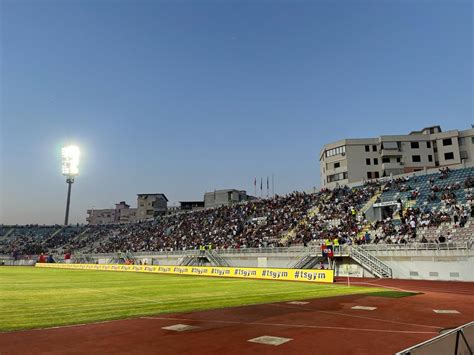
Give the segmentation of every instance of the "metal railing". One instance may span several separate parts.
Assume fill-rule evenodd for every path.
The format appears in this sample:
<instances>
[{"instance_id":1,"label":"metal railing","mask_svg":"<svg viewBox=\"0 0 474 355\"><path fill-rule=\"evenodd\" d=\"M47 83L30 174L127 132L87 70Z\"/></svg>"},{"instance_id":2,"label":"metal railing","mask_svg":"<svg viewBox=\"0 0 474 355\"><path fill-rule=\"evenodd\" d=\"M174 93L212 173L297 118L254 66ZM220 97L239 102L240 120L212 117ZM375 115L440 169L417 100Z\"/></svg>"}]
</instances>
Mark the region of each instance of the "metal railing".
<instances>
[{"instance_id":1,"label":"metal railing","mask_svg":"<svg viewBox=\"0 0 474 355\"><path fill-rule=\"evenodd\" d=\"M226 255L230 256L264 254L279 254L294 257L300 259L306 254L321 255L321 241L313 242L311 246L306 246L301 245L288 247L245 248L235 249L216 249L212 250L214 255L225 259ZM356 246L357 248L367 251L422 251L451 250L471 250L474 245L474 239L465 242L435 243L422 243L392 244L365 244ZM194 249L188 250L160 251L133 252L134 259L161 257L165 256L181 257L185 255L196 256L200 255L200 250ZM106 259L113 259L123 253L87 253L77 252L72 255L74 259L81 258ZM351 246L347 244L333 247L334 255L337 257L349 255ZM18 259L24 259L37 260L38 255L30 255L27 257L19 255ZM1 255L0 259L12 259L12 255ZM59 254L54 254L55 257L61 258L64 256Z\"/></svg>"},{"instance_id":2,"label":"metal railing","mask_svg":"<svg viewBox=\"0 0 474 355\"><path fill-rule=\"evenodd\" d=\"M229 249L216 249L215 251L220 254L249 254L264 253L275 254L282 253L286 254L291 253L301 253L305 251L310 251L314 249L319 249L316 247L310 247L298 246L296 247L278 247L270 248L251 248Z\"/></svg>"},{"instance_id":3,"label":"metal railing","mask_svg":"<svg viewBox=\"0 0 474 355\"><path fill-rule=\"evenodd\" d=\"M472 355L474 351L474 321L448 331L428 340L396 353L395 355L406 355L429 354L461 354Z\"/></svg>"},{"instance_id":4,"label":"metal railing","mask_svg":"<svg viewBox=\"0 0 474 355\"><path fill-rule=\"evenodd\" d=\"M356 261L360 264L368 269L374 274L379 277L387 277L392 278L392 269L386 264L376 257L371 254L367 251L356 246L352 246L350 250L350 256Z\"/></svg>"},{"instance_id":5,"label":"metal railing","mask_svg":"<svg viewBox=\"0 0 474 355\"><path fill-rule=\"evenodd\" d=\"M210 261L217 265L214 266L222 266L226 267L230 266L227 260L221 256L213 250L210 250L206 252L206 255Z\"/></svg>"},{"instance_id":6,"label":"metal railing","mask_svg":"<svg viewBox=\"0 0 474 355\"><path fill-rule=\"evenodd\" d=\"M309 262L312 258L311 253L305 253L299 256L298 257L296 261L294 261L290 262L288 266L290 268L300 269Z\"/></svg>"},{"instance_id":7,"label":"metal railing","mask_svg":"<svg viewBox=\"0 0 474 355\"><path fill-rule=\"evenodd\" d=\"M472 245L472 240L467 242L459 242L437 243L420 243L394 244L370 244L360 245L359 248L368 251L409 251L413 250L417 251L430 250L467 250L471 249Z\"/></svg>"}]
</instances>

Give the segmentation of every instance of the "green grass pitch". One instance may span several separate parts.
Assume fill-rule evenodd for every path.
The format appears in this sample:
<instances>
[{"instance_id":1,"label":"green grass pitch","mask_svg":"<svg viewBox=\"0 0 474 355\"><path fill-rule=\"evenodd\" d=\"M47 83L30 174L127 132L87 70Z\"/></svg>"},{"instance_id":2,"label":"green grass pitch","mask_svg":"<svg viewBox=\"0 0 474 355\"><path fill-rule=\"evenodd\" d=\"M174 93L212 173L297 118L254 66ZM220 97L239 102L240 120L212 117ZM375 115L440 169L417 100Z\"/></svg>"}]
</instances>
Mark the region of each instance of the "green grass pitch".
<instances>
[{"instance_id":1,"label":"green grass pitch","mask_svg":"<svg viewBox=\"0 0 474 355\"><path fill-rule=\"evenodd\" d=\"M176 275L144 274L138 273L53 269L26 267L0 267L0 331L7 331L68 325L175 312L184 312L245 305L326 297L354 294L368 294L375 295L384 289L340 285L258 280L249 280Z\"/></svg>"}]
</instances>

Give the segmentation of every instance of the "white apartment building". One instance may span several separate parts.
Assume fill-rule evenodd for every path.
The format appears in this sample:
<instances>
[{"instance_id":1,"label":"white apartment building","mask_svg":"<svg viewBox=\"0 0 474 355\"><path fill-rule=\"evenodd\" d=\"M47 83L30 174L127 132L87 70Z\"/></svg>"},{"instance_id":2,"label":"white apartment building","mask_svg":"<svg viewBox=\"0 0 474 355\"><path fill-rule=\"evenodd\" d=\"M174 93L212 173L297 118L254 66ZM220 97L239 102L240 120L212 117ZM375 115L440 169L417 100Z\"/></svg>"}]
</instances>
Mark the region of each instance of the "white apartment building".
<instances>
[{"instance_id":1,"label":"white apartment building","mask_svg":"<svg viewBox=\"0 0 474 355\"><path fill-rule=\"evenodd\" d=\"M136 221L137 208L130 208L130 206L123 201L122 201L115 205L115 209L93 209L87 210L88 217L86 219L87 223L91 225L115 224L118 223L130 223Z\"/></svg>"},{"instance_id":2,"label":"white apartment building","mask_svg":"<svg viewBox=\"0 0 474 355\"><path fill-rule=\"evenodd\" d=\"M319 156L320 166L321 186L327 188L388 176L401 174L439 167L453 166L461 164L468 166L474 166L474 128L461 131L455 130L443 132L440 126L426 127L420 131L414 131L407 135L388 135L375 138L351 139L345 139L324 145Z\"/></svg>"}]
</instances>

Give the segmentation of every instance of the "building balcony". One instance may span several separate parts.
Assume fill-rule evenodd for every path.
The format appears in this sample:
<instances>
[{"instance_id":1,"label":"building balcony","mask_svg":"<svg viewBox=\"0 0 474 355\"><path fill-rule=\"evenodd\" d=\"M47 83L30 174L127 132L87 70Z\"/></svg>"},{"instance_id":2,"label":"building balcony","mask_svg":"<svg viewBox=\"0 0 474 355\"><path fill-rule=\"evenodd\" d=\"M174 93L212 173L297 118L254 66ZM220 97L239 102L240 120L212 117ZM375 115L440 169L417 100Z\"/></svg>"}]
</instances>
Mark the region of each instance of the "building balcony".
<instances>
[{"instance_id":1,"label":"building balcony","mask_svg":"<svg viewBox=\"0 0 474 355\"><path fill-rule=\"evenodd\" d=\"M382 170L400 169L403 169L404 165L404 163L402 162L391 162L387 163L382 163Z\"/></svg>"},{"instance_id":2,"label":"building balcony","mask_svg":"<svg viewBox=\"0 0 474 355\"><path fill-rule=\"evenodd\" d=\"M381 156L401 156L403 155L400 149L383 149L379 151Z\"/></svg>"}]
</instances>

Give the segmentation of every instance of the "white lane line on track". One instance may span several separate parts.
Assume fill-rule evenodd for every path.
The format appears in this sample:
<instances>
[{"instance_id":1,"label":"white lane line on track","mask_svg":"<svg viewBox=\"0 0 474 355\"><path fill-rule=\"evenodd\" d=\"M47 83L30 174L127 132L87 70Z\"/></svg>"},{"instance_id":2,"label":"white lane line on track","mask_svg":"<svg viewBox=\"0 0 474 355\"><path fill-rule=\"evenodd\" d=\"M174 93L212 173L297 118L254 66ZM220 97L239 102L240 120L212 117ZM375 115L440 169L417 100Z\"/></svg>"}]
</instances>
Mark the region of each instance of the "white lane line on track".
<instances>
[{"instance_id":1,"label":"white lane line on track","mask_svg":"<svg viewBox=\"0 0 474 355\"><path fill-rule=\"evenodd\" d=\"M100 321L93 322L87 323L72 324L68 325L56 326L40 328L24 329L8 331L0 331L0 334L18 333L34 331L38 331L53 330L67 328L79 327L95 325L103 324L120 321L128 320L133 319L137 319L135 318L132 318L128 319L119 319Z\"/></svg>"},{"instance_id":2,"label":"white lane line on track","mask_svg":"<svg viewBox=\"0 0 474 355\"><path fill-rule=\"evenodd\" d=\"M372 332L395 333L412 334L439 334L438 332L432 331L412 331L398 330L380 329L360 328L340 327L322 326L312 325L292 324L278 323L256 322L229 321L221 320L206 320L200 319L178 318L156 317L142 317L139 319L152 320L182 321L190 322L213 323L230 324L252 326L267 326L282 327L305 328L318 329L341 330L359 331Z\"/></svg>"},{"instance_id":3,"label":"white lane line on track","mask_svg":"<svg viewBox=\"0 0 474 355\"><path fill-rule=\"evenodd\" d=\"M304 307L291 306L282 304L267 304L270 306L276 306L280 307L296 309L327 314L333 315L337 315L361 319L378 321L383 322L397 324L414 326L418 326L436 329L443 329L443 327L428 325L404 322L395 321L386 319L382 319L364 316L348 314L338 312L328 311L317 310Z\"/></svg>"}]
</instances>

